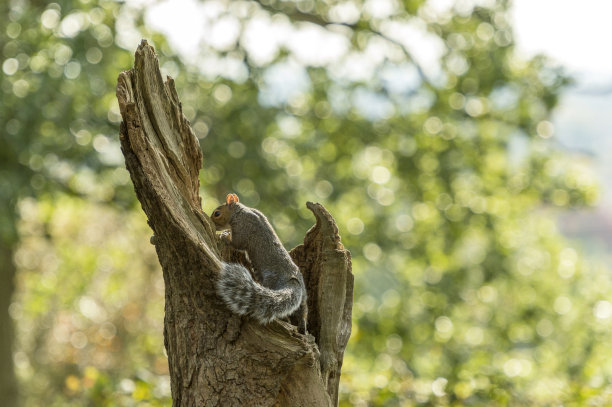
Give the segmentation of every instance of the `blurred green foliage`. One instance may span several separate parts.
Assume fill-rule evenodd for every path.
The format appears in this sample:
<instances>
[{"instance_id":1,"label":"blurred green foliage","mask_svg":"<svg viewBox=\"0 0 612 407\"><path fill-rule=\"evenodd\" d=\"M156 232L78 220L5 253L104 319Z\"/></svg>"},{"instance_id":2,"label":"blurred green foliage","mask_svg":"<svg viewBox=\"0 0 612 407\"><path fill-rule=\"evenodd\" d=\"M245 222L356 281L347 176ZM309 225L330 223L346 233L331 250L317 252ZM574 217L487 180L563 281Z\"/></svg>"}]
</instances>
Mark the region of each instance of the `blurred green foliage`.
<instances>
[{"instance_id":1,"label":"blurred green foliage","mask_svg":"<svg viewBox=\"0 0 612 407\"><path fill-rule=\"evenodd\" d=\"M15 357L16 366L23 385L24 405L37 406L93 405L97 406L166 405L171 403L167 360L163 352L163 305L164 287L154 250L147 238L149 232L145 216L139 211L122 212L105 204L92 203L79 198L63 195L54 199L22 199L19 206L21 243L14 258L19 269L19 300L9 309L17 324L19 344Z\"/></svg>"},{"instance_id":2,"label":"blurred green foliage","mask_svg":"<svg viewBox=\"0 0 612 407\"><path fill-rule=\"evenodd\" d=\"M598 190L586 164L556 150L548 118L567 79L543 58L524 60L516 54L505 0L476 8L459 1L450 12L437 11L426 1L350 2L204 2L209 18L201 24L237 26L237 35L206 36L197 57L181 59L163 37L146 27L139 8L114 2L64 1L53 3L12 0L0 36L2 57L1 156L3 216L15 224L14 210L19 203L18 296L9 310L17 325L16 365L25 405L158 405L170 403L167 366L163 353L163 284L144 218L134 199L118 146L119 115L113 91L117 74L130 66L140 34L156 45L163 71L174 76L185 112L201 142L205 160L201 178L205 210L211 210L228 191L236 191L244 202L267 213L288 248L297 245L313 221L303 202L320 200L337 219L344 244L351 250L356 280L353 333L346 355L341 383L341 405L604 405L612 402L612 355L607 344L612 323L611 280L607 269L586 263L560 236L553 221L556 209L595 203ZM420 40L440 60L432 67L426 56L414 52ZM265 26L282 39L254 35ZM307 43L321 41L313 52Z\"/></svg>"}]
</instances>

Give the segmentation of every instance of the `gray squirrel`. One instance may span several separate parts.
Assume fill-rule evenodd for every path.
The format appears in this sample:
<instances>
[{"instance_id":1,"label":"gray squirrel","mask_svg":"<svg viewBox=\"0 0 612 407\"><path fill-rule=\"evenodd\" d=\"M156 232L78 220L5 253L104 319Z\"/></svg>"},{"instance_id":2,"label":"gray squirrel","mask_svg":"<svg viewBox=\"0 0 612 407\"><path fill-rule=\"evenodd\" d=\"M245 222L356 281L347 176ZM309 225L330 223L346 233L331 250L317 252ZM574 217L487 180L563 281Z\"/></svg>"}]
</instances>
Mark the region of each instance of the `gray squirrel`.
<instances>
[{"instance_id":1,"label":"gray squirrel","mask_svg":"<svg viewBox=\"0 0 612 407\"><path fill-rule=\"evenodd\" d=\"M231 311L239 315L250 316L264 325L276 319L284 318L296 314L299 320L298 329L300 333L306 334L306 290L302 274L289 255L266 217L260 211L240 204L237 194L227 194L226 204L220 206L213 211L211 218L218 230L231 229L230 245L236 249L246 251L256 274L261 278L261 284L255 281L248 270L243 265L223 262L219 277L216 284L217 293Z\"/></svg>"}]
</instances>

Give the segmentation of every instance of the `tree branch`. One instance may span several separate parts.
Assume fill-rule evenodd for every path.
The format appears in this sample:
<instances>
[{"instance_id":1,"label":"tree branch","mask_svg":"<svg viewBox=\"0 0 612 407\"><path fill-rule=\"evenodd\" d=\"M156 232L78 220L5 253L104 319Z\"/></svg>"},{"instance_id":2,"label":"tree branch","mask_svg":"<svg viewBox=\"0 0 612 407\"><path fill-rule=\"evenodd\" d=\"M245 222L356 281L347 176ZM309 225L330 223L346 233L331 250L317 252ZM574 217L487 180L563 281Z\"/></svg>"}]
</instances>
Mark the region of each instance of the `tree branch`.
<instances>
[{"instance_id":1,"label":"tree branch","mask_svg":"<svg viewBox=\"0 0 612 407\"><path fill-rule=\"evenodd\" d=\"M264 3L260 0L251 0L265 10L272 13L280 12L286 15L292 22L308 22L326 28L332 26L342 26L347 27L353 30L360 30L368 31L372 34L381 38L399 47L408 60L413 64L421 80L430 88L435 88L431 81L421 66L407 47L399 41L385 34L378 30L371 28L368 23L368 28L360 28L358 24L353 24L329 21L317 14L309 13L298 10L294 5L290 10L289 7L295 3L283 2L283 6L280 10Z\"/></svg>"}]
</instances>

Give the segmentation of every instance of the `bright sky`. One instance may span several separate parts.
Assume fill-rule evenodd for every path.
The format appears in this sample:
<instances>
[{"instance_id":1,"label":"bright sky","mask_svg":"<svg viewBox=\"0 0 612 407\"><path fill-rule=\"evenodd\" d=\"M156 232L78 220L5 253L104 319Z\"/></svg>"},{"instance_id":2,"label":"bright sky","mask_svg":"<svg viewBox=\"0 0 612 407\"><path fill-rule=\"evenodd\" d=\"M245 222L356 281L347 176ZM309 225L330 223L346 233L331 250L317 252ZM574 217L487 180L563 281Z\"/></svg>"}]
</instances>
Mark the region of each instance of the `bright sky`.
<instances>
[{"instance_id":1,"label":"bright sky","mask_svg":"<svg viewBox=\"0 0 612 407\"><path fill-rule=\"evenodd\" d=\"M601 75L612 74L612 54L609 42L612 37L612 0L514 0L512 16L518 47L527 54L544 53L552 57L571 71L592 73ZM201 38L215 36L234 39L238 28L231 20L223 21L216 20L216 16L223 12L223 6L219 3L212 1L203 4L194 0L173 0L159 3L150 7L146 17L148 22L168 35L175 46L186 56L194 56ZM429 0L433 3L453 3L447 0ZM268 41L257 41L264 46ZM263 35L271 35L280 33L265 33ZM144 0L131 0L137 3ZM325 52L319 48L317 52ZM263 48L262 53L268 51Z\"/></svg>"},{"instance_id":2,"label":"bright sky","mask_svg":"<svg viewBox=\"0 0 612 407\"><path fill-rule=\"evenodd\" d=\"M572 71L585 72L608 75L608 80L612 80L612 52L610 52L610 41L612 37L612 0L514 0L513 20L517 42L520 48L528 53L544 53L554 58Z\"/></svg>"}]
</instances>

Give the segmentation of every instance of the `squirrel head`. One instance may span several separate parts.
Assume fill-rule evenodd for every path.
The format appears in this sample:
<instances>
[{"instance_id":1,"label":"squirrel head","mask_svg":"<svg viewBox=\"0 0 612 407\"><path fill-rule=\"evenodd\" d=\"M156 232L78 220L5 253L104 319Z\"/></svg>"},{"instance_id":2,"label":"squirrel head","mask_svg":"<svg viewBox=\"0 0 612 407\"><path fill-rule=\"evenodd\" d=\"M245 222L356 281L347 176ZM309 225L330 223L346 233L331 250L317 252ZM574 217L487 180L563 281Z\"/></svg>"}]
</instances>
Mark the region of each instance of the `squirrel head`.
<instances>
[{"instance_id":1,"label":"squirrel head","mask_svg":"<svg viewBox=\"0 0 612 407\"><path fill-rule=\"evenodd\" d=\"M235 194L228 194L226 197L226 204L218 207L214 210L211 216L211 219L215 225L217 230L223 230L229 228L229 221L233 212L236 207L239 200L238 196Z\"/></svg>"}]
</instances>

